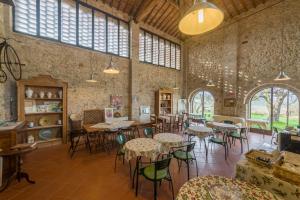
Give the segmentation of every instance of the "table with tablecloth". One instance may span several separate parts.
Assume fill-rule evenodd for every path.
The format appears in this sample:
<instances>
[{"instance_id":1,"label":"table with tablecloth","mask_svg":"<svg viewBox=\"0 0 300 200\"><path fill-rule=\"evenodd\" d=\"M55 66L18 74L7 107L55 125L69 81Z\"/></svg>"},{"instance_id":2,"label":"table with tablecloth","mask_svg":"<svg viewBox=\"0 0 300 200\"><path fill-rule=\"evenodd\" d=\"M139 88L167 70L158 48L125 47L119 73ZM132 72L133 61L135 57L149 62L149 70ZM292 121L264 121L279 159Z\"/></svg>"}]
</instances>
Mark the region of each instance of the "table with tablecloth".
<instances>
[{"instance_id":1,"label":"table with tablecloth","mask_svg":"<svg viewBox=\"0 0 300 200\"><path fill-rule=\"evenodd\" d=\"M183 145L184 138L181 136L177 134L169 133L158 133L160 134L156 134L153 139L157 141L161 144L161 151L166 154L170 152L172 149L172 147L178 147Z\"/></svg>"},{"instance_id":2,"label":"table with tablecloth","mask_svg":"<svg viewBox=\"0 0 300 200\"><path fill-rule=\"evenodd\" d=\"M246 159L242 159L237 163L236 168L236 178L240 180L248 182L256 185L259 187L269 191L275 194L279 197L283 199L290 200L300 200L300 186L297 186L293 184L280 179L276 177L272 174L272 169L265 167L263 167L251 162Z\"/></svg>"},{"instance_id":3,"label":"table with tablecloth","mask_svg":"<svg viewBox=\"0 0 300 200\"><path fill-rule=\"evenodd\" d=\"M187 182L181 187L177 196L177 200L223 200L227 199L246 200L278 200L278 198L269 192L258 187L254 185L234 179L231 179L219 176L206 176L202 177L198 177L194 178Z\"/></svg>"}]
</instances>

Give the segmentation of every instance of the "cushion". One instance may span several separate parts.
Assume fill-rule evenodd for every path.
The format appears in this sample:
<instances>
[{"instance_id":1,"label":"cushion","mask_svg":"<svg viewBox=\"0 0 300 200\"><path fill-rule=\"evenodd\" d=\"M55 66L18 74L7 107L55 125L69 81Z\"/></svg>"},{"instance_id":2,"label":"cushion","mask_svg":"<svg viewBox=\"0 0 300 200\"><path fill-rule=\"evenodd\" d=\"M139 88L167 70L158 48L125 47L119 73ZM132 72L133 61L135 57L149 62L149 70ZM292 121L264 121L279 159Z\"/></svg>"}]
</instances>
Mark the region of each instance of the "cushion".
<instances>
[{"instance_id":1,"label":"cushion","mask_svg":"<svg viewBox=\"0 0 300 200\"><path fill-rule=\"evenodd\" d=\"M143 173L145 177L151 180L154 180L155 172L155 167L153 164L148 166L143 169ZM167 174L167 169L162 169L164 170L159 170L157 171L157 175L156 179L165 179L163 178L167 177L168 173Z\"/></svg>"},{"instance_id":2,"label":"cushion","mask_svg":"<svg viewBox=\"0 0 300 200\"><path fill-rule=\"evenodd\" d=\"M220 144L227 143L221 138L210 138L209 141L211 141L211 142Z\"/></svg>"},{"instance_id":3,"label":"cushion","mask_svg":"<svg viewBox=\"0 0 300 200\"><path fill-rule=\"evenodd\" d=\"M186 154L186 152L181 150L178 150L174 152L174 157L180 159L184 160L188 159L192 159L193 158L191 154L191 153Z\"/></svg>"}]
</instances>

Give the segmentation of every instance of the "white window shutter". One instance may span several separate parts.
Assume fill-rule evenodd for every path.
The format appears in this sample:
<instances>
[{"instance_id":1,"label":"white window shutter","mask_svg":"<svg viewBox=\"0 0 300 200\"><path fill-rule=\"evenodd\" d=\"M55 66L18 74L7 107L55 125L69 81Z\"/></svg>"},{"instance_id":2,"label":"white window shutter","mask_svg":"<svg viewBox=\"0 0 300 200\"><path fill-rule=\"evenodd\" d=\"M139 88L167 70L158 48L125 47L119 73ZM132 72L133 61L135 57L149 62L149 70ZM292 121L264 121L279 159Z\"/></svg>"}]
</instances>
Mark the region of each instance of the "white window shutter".
<instances>
[{"instance_id":1,"label":"white window shutter","mask_svg":"<svg viewBox=\"0 0 300 200\"><path fill-rule=\"evenodd\" d=\"M76 2L72 0L62 0L61 11L61 41L62 41L69 44L76 44Z\"/></svg>"},{"instance_id":2,"label":"white window shutter","mask_svg":"<svg viewBox=\"0 0 300 200\"><path fill-rule=\"evenodd\" d=\"M36 0L16 0L14 1L15 5L15 13L14 11L15 17L15 25L14 23L15 30L20 32L32 35L37 35L37 17Z\"/></svg>"},{"instance_id":3,"label":"white window shutter","mask_svg":"<svg viewBox=\"0 0 300 200\"><path fill-rule=\"evenodd\" d=\"M80 5L79 8L79 25L78 29L79 33L79 45L82 46L92 48L92 22L92 10L83 6Z\"/></svg>"}]
</instances>

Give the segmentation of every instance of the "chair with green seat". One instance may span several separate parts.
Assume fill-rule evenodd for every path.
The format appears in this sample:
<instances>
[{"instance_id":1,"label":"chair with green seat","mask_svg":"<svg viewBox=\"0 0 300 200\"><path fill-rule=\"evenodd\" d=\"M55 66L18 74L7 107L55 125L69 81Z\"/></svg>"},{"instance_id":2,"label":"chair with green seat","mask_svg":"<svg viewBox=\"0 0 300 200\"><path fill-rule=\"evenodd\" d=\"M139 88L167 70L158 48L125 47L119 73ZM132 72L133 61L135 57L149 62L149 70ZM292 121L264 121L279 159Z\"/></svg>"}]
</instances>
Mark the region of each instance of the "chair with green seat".
<instances>
[{"instance_id":1,"label":"chair with green seat","mask_svg":"<svg viewBox=\"0 0 300 200\"><path fill-rule=\"evenodd\" d=\"M147 138L153 138L154 132L152 127L148 127L144 129L144 136Z\"/></svg>"},{"instance_id":2,"label":"chair with green seat","mask_svg":"<svg viewBox=\"0 0 300 200\"><path fill-rule=\"evenodd\" d=\"M196 142L187 142L185 145L177 147L172 147L172 152L171 152L174 158L177 159L178 163L179 171L180 171L182 161L186 163L187 166L188 180L190 179L190 168L189 170L190 162L191 162L195 161L197 174L198 177L198 169L197 160L194 151L194 149ZM179 162L180 160L180 164Z\"/></svg>"},{"instance_id":3,"label":"chair with green seat","mask_svg":"<svg viewBox=\"0 0 300 200\"><path fill-rule=\"evenodd\" d=\"M278 135L279 133L278 128L274 127L273 126L271 141L271 146L273 143L273 139L275 139L274 145L275 144L277 144L278 140Z\"/></svg>"},{"instance_id":4,"label":"chair with green seat","mask_svg":"<svg viewBox=\"0 0 300 200\"><path fill-rule=\"evenodd\" d=\"M233 138L232 139L232 141L230 142L235 143L235 141L237 138L240 142L241 146L241 153L243 153L243 141L246 140L248 149L249 152L249 144L247 135L248 133L248 129L246 127L242 127L238 130L240 131L235 131L230 133L229 137Z\"/></svg>"},{"instance_id":5,"label":"chair with green seat","mask_svg":"<svg viewBox=\"0 0 300 200\"><path fill-rule=\"evenodd\" d=\"M150 163L149 162L150 165L143 167L139 170L139 175L141 175L147 179L148 180L153 182L154 186L154 200L158 199L157 198L157 183L161 183L162 180L166 180L170 182L172 193L172 199L174 200L174 194L173 183L169 168L171 160L171 156L168 156L167 158ZM136 184L136 191L138 191L138 187L139 185L137 182ZM147 162L142 162L142 164L145 164Z\"/></svg>"},{"instance_id":6,"label":"chair with green seat","mask_svg":"<svg viewBox=\"0 0 300 200\"><path fill-rule=\"evenodd\" d=\"M211 136L208 141L208 146L211 143L221 145L224 147L225 153L225 160L227 160L228 154L228 143L227 134L224 133L222 137L223 138L219 138L215 136Z\"/></svg>"},{"instance_id":7,"label":"chair with green seat","mask_svg":"<svg viewBox=\"0 0 300 200\"><path fill-rule=\"evenodd\" d=\"M123 165L124 163L125 153L124 148L123 148L127 140L125 135L122 132L120 133L116 136L116 141L118 145L118 147L115 159L115 165L114 170L116 173L116 169L117 159L120 157L122 157ZM131 175L131 165L129 161L130 173L130 177Z\"/></svg>"},{"instance_id":8,"label":"chair with green seat","mask_svg":"<svg viewBox=\"0 0 300 200\"><path fill-rule=\"evenodd\" d=\"M188 131L189 126L190 128L190 124L188 120L185 120L183 124L184 129L183 133L188 136L188 141L191 142L192 138L196 136L195 135L189 132Z\"/></svg>"}]
</instances>

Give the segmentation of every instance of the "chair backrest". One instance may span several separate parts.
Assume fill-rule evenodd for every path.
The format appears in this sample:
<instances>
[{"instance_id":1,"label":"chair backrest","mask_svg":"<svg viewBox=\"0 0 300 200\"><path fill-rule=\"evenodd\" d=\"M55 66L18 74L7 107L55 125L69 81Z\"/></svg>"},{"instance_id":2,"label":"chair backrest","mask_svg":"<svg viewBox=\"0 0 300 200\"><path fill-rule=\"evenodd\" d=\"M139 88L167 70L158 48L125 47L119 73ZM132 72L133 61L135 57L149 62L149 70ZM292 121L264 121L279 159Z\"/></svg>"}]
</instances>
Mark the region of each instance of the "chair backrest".
<instances>
[{"instance_id":1,"label":"chair backrest","mask_svg":"<svg viewBox=\"0 0 300 200\"><path fill-rule=\"evenodd\" d=\"M123 146L126 142L126 136L122 133L121 133L117 135L116 140L119 145Z\"/></svg>"},{"instance_id":2,"label":"chair backrest","mask_svg":"<svg viewBox=\"0 0 300 200\"><path fill-rule=\"evenodd\" d=\"M273 126L273 130L275 134L276 134L280 133L278 132L278 128L274 127Z\"/></svg>"},{"instance_id":3,"label":"chair backrest","mask_svg":"<svg viewBox=\"0 0 300 200\"><path fill-rule=\"evenodd\" d=\"M240 135L242 136L246 136L248 132L248 128L246 127L241 127L240 130Z\"/></svg>"},{"instance_id":4,"label":"chair backrest","mask_svg":"<svg viewBox=\"0 0 300 200\"><path fill-rule=\"evenodd\" d=\"M104 122L103 111L104 110L97 109L94 109L90 110L84 110L83 123L84 124L96 124L102 122Z\"/></svg>"},{"instance_id":5,"label":"chair backrest","mask_svg":"<svg viewBox=\"0 0 300 200\"><path fill-rule=\"evenodd\" d=\"M234 124L234 122L229 120L224 120L223 122L226 124Z\"/></svg>"},{"instance_id":6,"label":"chair backrest","mask_svg":"<svg viewBox=\"0 0 300 200\"><path fill-rule=\"evenodd\" d=\"M146 138L153 138L153 128L149 127L148 127L144 129L144 134Z\"/></svg>"},{"instance_id":7,"label":"chair backrest","mask_svg":"<svg viewBox=\"0 0 300 200\"><path fill-rule=\"evenodd\" d=\"M193 151L196 143L194 142L192 142L186 145L186 152L190 152Z\"/></svg>"},{"instance_id":8,"label":"chair backrest","mask_svg":"<svg viewBox=\"0 0 300 200\"><path fill-rule=\"evenodd\" d=\"M188 129L190 125L189 121L187 120L185 120L183 125L184 127L184 129Z\"/></svg>"},{"instance_id":9,"label":"chair backrest","mask_svg":"<svg viewBox=\"0 0 300 200\"><path fill-rule=\"evenodd\" d=\"M166 159L160 160L155 162L155 174L156 172L156 171L161 170L168 169L170 164L171 158L171 156L167 157Z\"/></svg>"},{"instance_id":10,"label":"chair backrest","mask_svg":"<svg viewBox=\"0 0 300 200\"><path fill-rule=\"evenodd\" d=\"M78 131L82 129L82 120L74 120L70 119L70 130L73 131Z\"/></svg>"},{"instance_id":11,"label":"chair backrest","mask_svg":"<svg viewBox=\"0 0 300 200\"><path fill-rule=\"evenodd\" d=\"M154 114L150 115L150 119L151 123L156 124L157 124L157 119L156 115L152 115Z\"/></svg>"}]
</instances>

